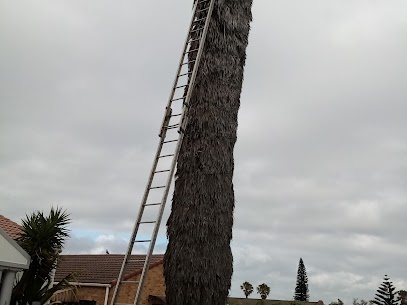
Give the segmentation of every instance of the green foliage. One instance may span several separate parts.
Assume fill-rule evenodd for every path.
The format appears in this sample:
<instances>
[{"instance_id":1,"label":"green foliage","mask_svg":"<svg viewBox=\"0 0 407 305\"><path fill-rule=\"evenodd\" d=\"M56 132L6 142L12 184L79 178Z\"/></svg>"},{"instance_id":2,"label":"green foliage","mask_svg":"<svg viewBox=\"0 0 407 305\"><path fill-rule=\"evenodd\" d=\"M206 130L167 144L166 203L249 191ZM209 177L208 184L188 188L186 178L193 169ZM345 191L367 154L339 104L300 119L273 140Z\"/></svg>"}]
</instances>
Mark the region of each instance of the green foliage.
<instances>
[{"instance_id":1,"label":"green foliage","mask_svg":"<svg viewBox=\"0 0 407 305\"><path fill-rule=\"evenodd\" d=\"M67 227L70 222L69 215L60 208L51 208L49 215L45 216L43 212L37 211L27 216L22 222L23 232L17 241L20 245L31 257L29 269L25 271L20 279L15 286L12 293L11 304L30 304L34 301L39 301L42 305L49 300L54 292L60 289L70 286L68 282L73 280L73 275L69 275L54 287L50 288L51 282L51 272L56 267L58 258L64 244L65 239L69 236Z\"/></svg>"},{"instance_id":2,"label":"green foliage","mask_svg":"<svg viewBox=\"0 0 407 305\"><path fill-rule=\"evenodd\" d=\"M376 294L374 300L372 300L372 303L378 305L397 305L400 303L400 299L401 298L397 297L397 292L395 292L396 289L391 281L389 281L389 277L385 274L383 282L378 289Z\"/></svg>"},{"instance_id":3,"label":"green foliage","mask_svg":"<svg viewBox=\"0 0 407 305\"><path fill-rule=\"evenodd\" d=\"M358 298L354 298L353 301L353 305L372 305L372 301L367 301L363 299L362 298L359 302Z\"/></svg>"},{"instance_id":4,"label":"green foliage","mask_svg":"<svg viewBox=\"0 0 407 305\"><path fill-rule=\"evenodd\" d=\"M270 287L264 283L262 284L260 284L257 288L257 293L260 294L262 300L266 299L270 292Z\"/></svg>"},{"instance_id":5,"label":"green foliage","mask_svg":"<svg viewBox=\"0 0 407 305\"><path fill-rule=\"evenodd\" d=\"M405 290L400 290L398 293L400 298L401 304L402 305L407 305L407 291Z\"/></svg>"},{"instance_id":6,"label":"green foliage","mask_svg":"<svg viewBox=\"0 0 407 305\"><path fill-rule=\"evenodd\" d=\"M308 279L306 272L306 269L303 261L300 257L297 275L296 287L295 288L294 300L299 301L309 301Z\"/></svg>"},{"instance_id":7,"label":"green foliage","mask_svg":"<svg viewBox=\"0 0 407 305\"><path fill-rule=\"evenodd\" d=\"M246 298L248 298L248 297L253 291L253 285L247 281L243 283L240 287L243 291L245 295Z\"/></svg>"}]
</instances>

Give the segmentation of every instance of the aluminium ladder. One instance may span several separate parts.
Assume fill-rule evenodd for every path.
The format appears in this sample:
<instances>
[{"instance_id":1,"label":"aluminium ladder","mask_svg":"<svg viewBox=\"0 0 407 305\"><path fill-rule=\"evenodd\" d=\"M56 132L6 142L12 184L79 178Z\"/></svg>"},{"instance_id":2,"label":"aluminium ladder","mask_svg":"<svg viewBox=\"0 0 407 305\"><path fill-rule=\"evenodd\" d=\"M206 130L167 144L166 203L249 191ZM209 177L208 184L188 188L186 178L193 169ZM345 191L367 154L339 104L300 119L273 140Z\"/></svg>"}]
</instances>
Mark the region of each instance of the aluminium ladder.
<instances>
[{"instance_id":1,"label":"aluminium ladder","mask_svg":"<svg viewBox=\"0 0 407 305\"><path fill-rule=\"evenodd\" d=\"M195 0L193 14L174 82L166 108L159 135L159 143L134 227L112 296L110 305L139 305L141 294L149 266L171 184L188 119L189 102L193 91L198 70L214 6L215 0ZM133 304L116 302L124 285L138 283L137 292ZM127 279L125 275L134 270L129 270L130 265L139 262L144 263L140 279L136 281ZM140 246L145 245L144 249L148 248L145 259L137 259L132 255L133 249L137 245L140 251Z\"/></svg>"}]
</instances>

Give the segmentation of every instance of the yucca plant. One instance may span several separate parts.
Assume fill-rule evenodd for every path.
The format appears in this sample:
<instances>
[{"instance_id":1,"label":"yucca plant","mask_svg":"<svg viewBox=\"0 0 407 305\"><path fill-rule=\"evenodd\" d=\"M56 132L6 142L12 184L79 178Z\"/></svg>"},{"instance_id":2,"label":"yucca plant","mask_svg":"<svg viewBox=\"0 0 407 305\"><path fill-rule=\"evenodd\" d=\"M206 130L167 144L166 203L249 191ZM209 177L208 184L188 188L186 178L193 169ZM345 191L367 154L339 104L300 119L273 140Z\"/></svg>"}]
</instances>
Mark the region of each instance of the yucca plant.
<instances>
[{"instance_id":1,"label":"yucca plant","mask_svg":"<svg viewBox=\"0 0 407 305\"><path fill-rule=\"evenodd\" d=\"M22 220L22 234L17 240L20 246L31 256L31 260L29 268L22 275L15 286L12 293L11 304L22 304L20 305L30 304L35 301L39 302L43 304L49 300L55 291L72 286L68 283L73 280L74 275L70 274L55 286L50 287L52 281L51 276L52 270L56 267L58 258L66 239L69 235L69 231L67 227L70 222L69 214L68 214L60 208L52 208L48 216L39 211L34 212Z\"/></svg>"}]
</instances>

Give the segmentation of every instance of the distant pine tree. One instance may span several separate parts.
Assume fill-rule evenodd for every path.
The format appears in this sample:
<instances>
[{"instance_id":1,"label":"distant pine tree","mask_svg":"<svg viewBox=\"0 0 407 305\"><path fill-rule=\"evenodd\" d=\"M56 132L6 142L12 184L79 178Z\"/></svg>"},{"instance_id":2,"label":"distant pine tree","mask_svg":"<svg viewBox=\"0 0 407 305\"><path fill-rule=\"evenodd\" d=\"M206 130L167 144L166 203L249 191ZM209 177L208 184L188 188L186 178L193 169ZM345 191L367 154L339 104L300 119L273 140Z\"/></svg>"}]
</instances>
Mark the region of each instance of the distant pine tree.
<instances>
[{"instance_id":1,"label":"distant pine tree","mask_svg":"<svg viewBox=\"0 0 407 305\"><path fill-rule=\"evenodd\" d=\"M374 300L372 300L372 303L378 305L398 305L400 300L401 299L397 297L397 292L395 292L395 288L387 275L384 275L384 280L380 287L379 287L375 296Z\"/></svg>"},{"instance_id":2,"label":"distant pine tree","mask_svg":"<svg viewBox=\"0 0 407 305\"><path fill-rule=\"evenodd\" d=\"M294 300L299 301L309 301L308 279L306 272L306 269L303 261L301 257L300 259L298 269L296 286L295 289Z\"/></svg>"}]
</instances>

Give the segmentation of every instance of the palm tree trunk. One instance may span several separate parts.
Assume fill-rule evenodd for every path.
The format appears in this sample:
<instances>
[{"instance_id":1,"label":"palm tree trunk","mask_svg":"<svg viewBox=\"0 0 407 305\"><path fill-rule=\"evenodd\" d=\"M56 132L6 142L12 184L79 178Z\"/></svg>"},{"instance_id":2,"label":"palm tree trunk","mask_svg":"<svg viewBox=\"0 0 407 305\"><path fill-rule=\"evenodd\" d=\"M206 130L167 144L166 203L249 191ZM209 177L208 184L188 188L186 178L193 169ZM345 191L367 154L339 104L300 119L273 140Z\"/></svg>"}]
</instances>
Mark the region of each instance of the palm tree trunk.
<instances>
[{"instance_id":1,"label":"palm tree trunk","mask_svg":"<svg viewBox=\"0 0 407 305\"><path fill-rule=\"evenodd\" d=\"M234 200L233 182L232 182L234 166L233 151L236 140L238 114L250 25L252 0L217 0L215 6L199 71L197 76L195 89L191 99L190 119L186 131L186 135L179 155L171 213L167 225L167 231L169 242L165 256L164 269L166 284L166 299L168 305L224 305L230 288L233 269L233 259L230 246L232 235Z\"/></svg>"}]
</instances>

